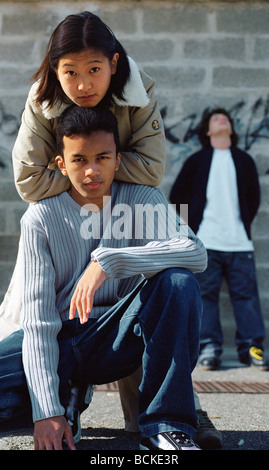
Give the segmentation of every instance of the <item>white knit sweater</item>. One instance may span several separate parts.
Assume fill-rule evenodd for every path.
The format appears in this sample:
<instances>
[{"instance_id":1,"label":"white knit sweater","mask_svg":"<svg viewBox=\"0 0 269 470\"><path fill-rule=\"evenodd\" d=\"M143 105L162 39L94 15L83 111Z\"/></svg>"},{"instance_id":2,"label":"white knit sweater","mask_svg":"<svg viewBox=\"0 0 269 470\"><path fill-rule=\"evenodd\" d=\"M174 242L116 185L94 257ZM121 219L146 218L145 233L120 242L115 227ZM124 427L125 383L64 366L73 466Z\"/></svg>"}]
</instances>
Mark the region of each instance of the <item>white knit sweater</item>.
<instances>
[{"instance_id":1,"label":"white knit sweater","mask_svg":"<svg viewBox=\"0 0 269 470\"><path fill-rule=\"evenodd\" d=\"M30 206L22 218L21 225L23 241L24 263L23 309L21 317L21 325L24 330L23 357L25 371L32 403L34 421L53 416L65 414L59 400L58 391L59 380L57 375L58 353L57 335L61 327L62 321L68 320L70 301L77 282L91 261L96 258L108 278L95 293L93 310L89 316L96 318L103 314L108 308L133 289L142 276L149 277L165 269L172 267L185 268L193 272L203 271L206 267L207 258L205 249L199 239L187 228L188 233L183 237L179 235L180 220L168 204L160 189L145 186L114 182L112 186L111 198L100 212L93 214L80 206L65 192L58 196L46 199ZM148 218L144 225L140 216L148 203L146 214ZM158 209L158 217L154 216L153 208Z\"/></svg>"}]
</instances>

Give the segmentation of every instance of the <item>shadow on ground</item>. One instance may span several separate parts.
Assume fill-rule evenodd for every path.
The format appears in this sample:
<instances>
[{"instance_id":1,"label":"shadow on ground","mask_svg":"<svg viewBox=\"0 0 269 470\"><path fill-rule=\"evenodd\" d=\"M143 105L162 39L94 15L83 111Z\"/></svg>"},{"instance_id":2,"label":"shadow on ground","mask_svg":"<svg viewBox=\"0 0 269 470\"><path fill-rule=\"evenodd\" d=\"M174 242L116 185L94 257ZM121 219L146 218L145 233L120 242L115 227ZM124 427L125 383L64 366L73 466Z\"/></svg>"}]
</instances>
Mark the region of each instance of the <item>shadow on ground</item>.
<instances>
[{"instance_id":1,"label":"shadow on ground","mask_svg":"<svg viewBox=\"0 0 269 470\"><path fill-rule=\"evenodd\" d=\"M124 430L103 428L89 428L82 430L82 438L80 442L77 446L77 450L138 450L139 448L140 434L126 433ZM221 450L269 450L269 431L227 431L222 431L223 441L223 446Z\"/></svg>"},{"instance_id":2,"label":"shadow on ground","mask_svg":"<svg viewBox=\"0 0 269 470\"><path fill-rule=\"evenodd\" d=\"M93 428L91 427L86 429L82 429L82 438L78 445L76 446L78 450L139 450L140 434L138 433L128 433L121 429L105 428Z\"/></svg>"}]
</instances>

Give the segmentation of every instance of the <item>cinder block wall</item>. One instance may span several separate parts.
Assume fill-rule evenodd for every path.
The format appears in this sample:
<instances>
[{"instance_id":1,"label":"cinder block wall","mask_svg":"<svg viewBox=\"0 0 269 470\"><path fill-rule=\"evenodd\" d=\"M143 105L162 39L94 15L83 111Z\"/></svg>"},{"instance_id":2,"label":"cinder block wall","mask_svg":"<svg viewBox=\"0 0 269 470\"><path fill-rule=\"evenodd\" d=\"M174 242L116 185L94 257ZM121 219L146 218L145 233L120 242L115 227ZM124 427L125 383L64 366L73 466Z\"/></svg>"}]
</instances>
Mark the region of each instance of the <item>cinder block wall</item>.
<instances>
[{"instance_id":1,"label":"cinder block wall","mask_svg":"<svg viewBox=\"0 0 269 470\"><path fill-rule=\"evenodd\" d=\"M240 139L240 146L252 155L257 164L262 192L262 204L253 225L253 230L261 302L268 332L269 318L268 295L269 243L269 113L269 1L263 1L163 1L69 1L8 1L2 0L0 4L0 242L0 301L6 291L16 258L19 235L19 219L27 207L17 195L13 181L11 155L26 97L30 86L28 79L40 64L49 37L54 28L66 15L88 9L99 15L112 29L139 66L156 79L158 96L165 125L167 141L167 159L166 172L161 186L167 196L184 160L199 147L196 134L197 126L204 111L210 107L223 106L233 114ZM227 290L225 284L221 297L221 311L226 345L232 346L235 327Z\"/></svg>"}]
</instances>

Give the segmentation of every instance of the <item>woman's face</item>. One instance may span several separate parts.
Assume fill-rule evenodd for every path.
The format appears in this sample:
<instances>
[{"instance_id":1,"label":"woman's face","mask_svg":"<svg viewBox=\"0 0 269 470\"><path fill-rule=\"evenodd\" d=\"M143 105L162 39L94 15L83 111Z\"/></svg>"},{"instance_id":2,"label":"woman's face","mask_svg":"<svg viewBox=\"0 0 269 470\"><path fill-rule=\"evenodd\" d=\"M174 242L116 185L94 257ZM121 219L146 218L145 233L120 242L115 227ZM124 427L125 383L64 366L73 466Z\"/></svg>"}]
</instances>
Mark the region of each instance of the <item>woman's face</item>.
<instances>
[{"instance_id":1,"label":"woman's face","mask_svg":"<svg viewBox=\"0 0 269 470\"><path fill-rule=\"evenodd\" d=\"M84 107L93 107L100 103L106 94L110 85L112 75L116 73L117 65L119 54L115 53L111 62L102 52L88 49L81 52L68 54L64 56L59 60L56 74L63 90L69 99L78 105Z\"/></svg>"}]
</instances>

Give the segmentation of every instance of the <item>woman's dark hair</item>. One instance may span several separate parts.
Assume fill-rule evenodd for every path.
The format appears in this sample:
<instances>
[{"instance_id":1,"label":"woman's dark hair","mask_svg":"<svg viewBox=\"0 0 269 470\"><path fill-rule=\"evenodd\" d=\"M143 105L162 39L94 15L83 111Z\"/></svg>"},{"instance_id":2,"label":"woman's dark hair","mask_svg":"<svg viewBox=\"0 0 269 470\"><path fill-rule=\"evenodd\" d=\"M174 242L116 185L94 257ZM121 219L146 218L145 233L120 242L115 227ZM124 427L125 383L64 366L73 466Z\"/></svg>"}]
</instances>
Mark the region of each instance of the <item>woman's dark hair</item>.
<instances>
[{"instance_id":1,"label":"woman's dark hair","mask_svg":"<svg viewBox=\"0 0 269 470\"><path fill-rule=\"evenodd\" d=\"M116 153L119 153L119 137L117 120L111 111L107 109L101 109L97 107L93 108L87 108L76 105L71 105L63 112L59 118L57 125L56 135L57 151L59 155L63 156L63 136L69 137L75 135L81 135L88 136L97 131L104 131L113 134L116 147Z\"/></svg>"},{"instance_id":2,"label":"woman's dark hair","mask_svg":"<svg viewBox=\"0 0 269 470\"><path fill-rule=\"evenodd\" d=\"M198 134L199 140L203 147L209 147L211 146L210 142L210 138L207 134L209 129L209 123L212 116L216 114L222 114L226 116L229 120L231 125L232 131L231 140L232 146L236 146L238 142L238 136L236 132L235 132L233 120L230 115L225 109L221 108L216 108L204 115L202 119L199 127Z\"/></svg>"},{"instance_id":3,"label":"woman's dark hair","mask_svg":"<svg viewBox=\"0 0 269 470\"><path fill-rule=\"evenodd\" d=\"M86 11L81 13L67 16L56 28L52 34L48 44L46 53L42 63L38 70L31 78L34 80L40 79L38 88L36 102L41 103L47 100L50 107L59 101L66 101L67 98L61 87L56 75L56 70L59 60L67 54L81 52L86 49L93 49L101 52L111 61L115 53L119 53L119 58L117 64L117 70L115 74L111 76L111 83L106 97L110 104L113 94L119 99L124 99L123 94L124 87L129 79L130 71L129 63L126 52L107 25L97 16Z\"/></svg>"}]
</instances>

